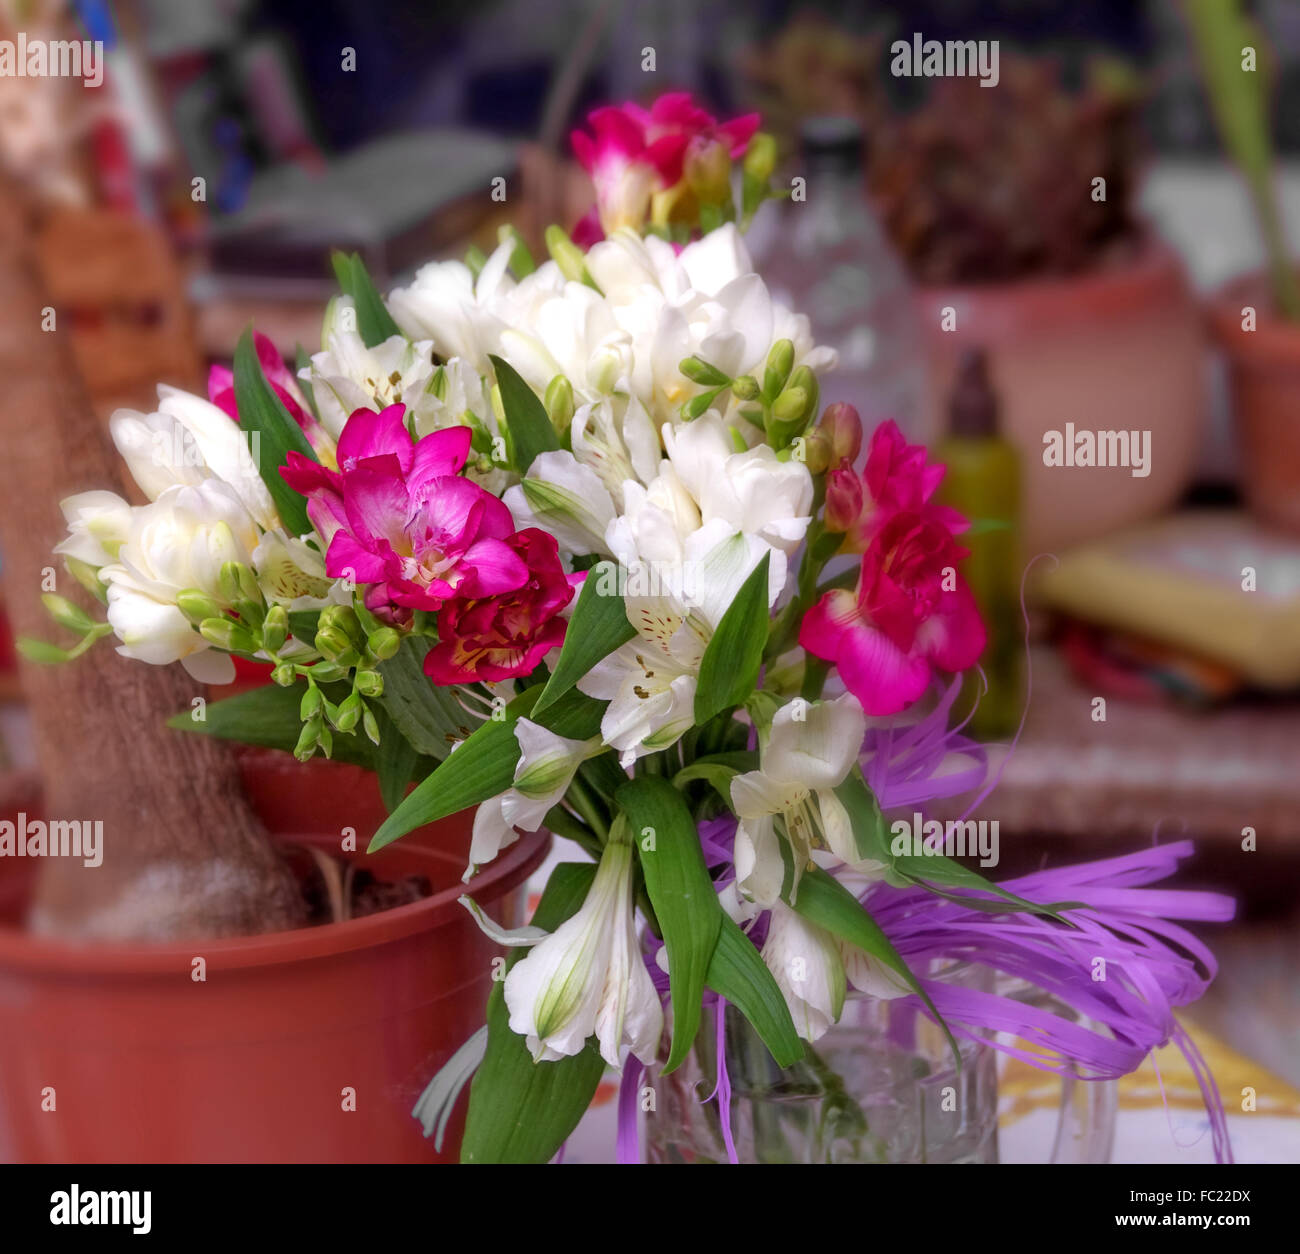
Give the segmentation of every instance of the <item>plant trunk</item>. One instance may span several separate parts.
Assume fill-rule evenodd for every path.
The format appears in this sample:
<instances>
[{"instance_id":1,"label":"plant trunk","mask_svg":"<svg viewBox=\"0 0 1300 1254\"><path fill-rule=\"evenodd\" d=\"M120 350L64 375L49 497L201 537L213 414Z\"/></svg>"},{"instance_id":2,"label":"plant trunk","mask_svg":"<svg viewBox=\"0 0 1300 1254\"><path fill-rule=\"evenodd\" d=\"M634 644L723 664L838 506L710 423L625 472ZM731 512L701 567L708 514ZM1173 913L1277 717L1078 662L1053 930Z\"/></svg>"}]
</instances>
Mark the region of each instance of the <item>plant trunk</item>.
<instances>
[{"instance_id":1,"label":"plant trunk","mask_svg":"<svg viewBox=\"0 0 1300 1254\"><path fill-rule=\"evenodd\" d=\"M245 798L231 748L209 738L168 730L164 719L188 707L199 690L179 665L158 667L119 657L107 640L79 660L60 666L23 665L22 679L44 784L44 818L102 822L102 865L87 868L82 858L45 857L29 924L34 930L87 938L171 938L243 935L298 926L306 916L301 892ZM42 331L42 308L47 305L19 201L0 184L0 378L5 379L8 437L0 466L0 532L8 608L16 635L49 638L61 634L39 603L53 570L59 594L87 606L89 599L50 551L63 533L57 501L76 490L122 487L123 466L84 394L67 342L71 311L56 311L57 330Z\"/></svg>"}]
</instances>

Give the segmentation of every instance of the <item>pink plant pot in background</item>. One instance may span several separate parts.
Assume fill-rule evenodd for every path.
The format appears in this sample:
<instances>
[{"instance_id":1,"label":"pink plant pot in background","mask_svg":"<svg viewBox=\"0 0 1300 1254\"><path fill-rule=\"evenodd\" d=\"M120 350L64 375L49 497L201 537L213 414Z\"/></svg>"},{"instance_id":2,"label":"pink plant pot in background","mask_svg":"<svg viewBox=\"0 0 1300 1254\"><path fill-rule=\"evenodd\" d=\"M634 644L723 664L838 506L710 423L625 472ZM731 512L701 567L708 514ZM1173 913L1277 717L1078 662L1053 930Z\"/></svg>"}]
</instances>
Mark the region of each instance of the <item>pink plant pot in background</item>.
<instances>
[{"instance_id":1,"label":"pink plant pot in background","mask_svg":"<svg viewBox=\"0 0 1300 1254\"><path fill-rule=\"evenodd\" d=\"M1002 429L1021 451L1023 490L1022 545L1026 558L1112 531L1157 514L1174 504L1187 486L1195 466L1204 412L1205 358L1199 317L1177 256L1161 242L1150 238L1130 265L1078 276L984 286L920 289L916 295L930 360L930 430L947 428L946 406L956 365L963 351L976 345L988 350L992 382L1000 400ZM1150 475L1136 478L1128 468L1048 467L1043 460L1045 432L1064 431L1068 421L1077 429L1150 431ZM955 330L942 331L944 309L956 311Z\"/></svg>"}]
</instances>

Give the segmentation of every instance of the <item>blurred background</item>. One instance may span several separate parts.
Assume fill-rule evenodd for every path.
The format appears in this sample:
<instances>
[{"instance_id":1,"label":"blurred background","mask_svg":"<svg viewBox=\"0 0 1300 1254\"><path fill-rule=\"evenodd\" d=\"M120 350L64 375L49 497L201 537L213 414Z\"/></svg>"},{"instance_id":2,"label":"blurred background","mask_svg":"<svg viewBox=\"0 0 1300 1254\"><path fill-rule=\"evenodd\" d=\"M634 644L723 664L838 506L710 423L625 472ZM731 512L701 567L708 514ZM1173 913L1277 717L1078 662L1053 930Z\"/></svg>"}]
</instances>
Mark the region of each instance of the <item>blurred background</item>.
<instances>
[{"instance_id":1,"label":"blurred background","mask_svg":"<svg viewBox=\"0 0 1300 1254\"><path fill-rule=\"evenodd\" d=\"M857 404L868 426L891 416L951 465L949 498L979 520L970 572L994 629L977 729L999 745L1013 737L1032 689L1015 752L992 750L1001 781L980 812L1001 822L1003 875L1188 832L1201 846L1186 882L1228 888L1242 901L1239 922L1213 936L1224 974L1191 1017L1237 1051L1300 1087L1300 321L1291 321L1258 208L1275 189L1280 236L1300 250L1300 7L1282 0L1250 5L1276 167L1245 179L1224 149L1196 49L1176 0L907 0L813 4L768 0L446 0L438 5L392 0L3 0L0 39L22 31L105 41L105 83L0 78L0 162L5 197L22 199L27 240L90 405L101 422L121 404L150 410L158 380L203 392L208 364L227 361L250 319L289 357L316 349L333 248L359 251L382 288L431 259L494 246L501 225L514 223L537 250L548 222L572 227L592 203L590 184L569 153L568 134L596 104L689 89L720 118L759 109L807 198L764 205L748 241L768 281L842 357L822 396ZM891 40L998 39L999 83L891 76ZM1150 439L1150 469L1044 466L1044 436L1072 425ZM29 722L8 643L0 711L7 813L35 792ZM0 419L10 439L43 416L5 409ZM1029 666L1023 644L1020 575L1032 558L1028 587ZM17 308L0 299L0 334L10 336Z\"/></svg>"}]
</instances>

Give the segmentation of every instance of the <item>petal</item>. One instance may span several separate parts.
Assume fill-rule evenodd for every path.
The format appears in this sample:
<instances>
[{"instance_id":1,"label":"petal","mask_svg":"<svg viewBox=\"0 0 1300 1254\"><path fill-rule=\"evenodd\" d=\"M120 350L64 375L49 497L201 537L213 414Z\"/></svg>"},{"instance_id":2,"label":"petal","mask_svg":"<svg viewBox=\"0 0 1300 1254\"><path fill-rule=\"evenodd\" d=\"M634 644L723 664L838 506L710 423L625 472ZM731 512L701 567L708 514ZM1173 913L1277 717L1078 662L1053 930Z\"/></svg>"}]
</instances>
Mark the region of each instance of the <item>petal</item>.
<instances>
[{"instance_id":1,"label":"petal","mask_svg":"<svg viewBox=\"0 0 1300 1254\"><path fill-rule=\"evenodd\" d=\"M840 674L850 692L858 698L866 715L883 716L900 712L924 693L930 679L930 667L925 657L917 653L904 654L882 633L864 625L844 634L835 658Z\"/></svg>"}]
</instances>

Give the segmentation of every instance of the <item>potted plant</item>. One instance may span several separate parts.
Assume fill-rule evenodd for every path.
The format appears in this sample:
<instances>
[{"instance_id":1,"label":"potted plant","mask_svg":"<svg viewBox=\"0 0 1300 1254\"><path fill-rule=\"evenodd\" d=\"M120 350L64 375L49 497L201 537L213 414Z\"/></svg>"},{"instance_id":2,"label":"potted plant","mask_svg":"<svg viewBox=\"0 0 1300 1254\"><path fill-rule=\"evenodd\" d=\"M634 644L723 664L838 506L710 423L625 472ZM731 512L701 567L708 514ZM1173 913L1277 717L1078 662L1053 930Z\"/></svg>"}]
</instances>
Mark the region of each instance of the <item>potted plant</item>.
<instances>
[{"instance_id":1,"label":"potted plant","mask_svg":"<svg viewBox=\"0 0 1300 1254\"><path fill-rule=\"evenodd\" d=\"M982 90L979 78L944 78L921 108L900 118L883 118L868 139L869 185L884 225L916 283L916 302L931 361L931 430L943 431L958 363L971 348L986 349L1005 433L1022 452L1024 544L1030 553L1077 542L1159 513L1179 499L1194 468L1203 408L1203 352L1196 308L1176 254L1135 217L1138 94L1129 75L1109 63L1097 62L1085 90L1072 94L1060 86L1050 65L1003 55L997 90ZM1148 430L1153 454L1144 470L1045 465L1045 434L1064 431L1067 421L1082 430Z\"/></svg>"},{"instance_id":2,"label":"potted plant","mask_svg":"<svg viewBox=\"0 0 1300 1254\"><path fill-rule=\"evenodd\" d=\"M1243 460L1243 488L1250 507L1263 520L1292 532L1300 530L1300 446L1293 415L1295 390L1300 381L1300 289L1283 234L1273 186L1266 99L1269 66L1266 60L1257 65L1251 58L1266 51L1261 40L1235 3L1216 4L1187 0L1188 23L1224 144L1245 178L1258 217L1267 260L1264 271L1233 279L1210 301L1209 320L1215 340L1227 357L1233 412L1240 435Z\"/></svg>"},{"instance_id":3,"label":"potted plant","mask_svg":"<svg viewBox=\"0 0 1300 1254\"><path fill-rule=\"evenodd\" d=\"M922 821L924 802L982 780L984 753L948 724L959 675L981 654L985 629L957 569L963 520L931 501L942 471L888 423L871 435L864 473L853 469L864 432L849 406L820 407L818 373L831 365L800 316L771 300L734 224L770 193L771 149L749 117L721 124L683 94L651 106L598 110L576 148L597 182L586 250L554 227L541 265L509 230L492 256L425 266L410 283L381 297L356 259L341 258L321 350L294 376L248 334L237 350L228 398L164 394L156 415L120 415L112 433L148 505L93 492L65 500L67 568L107 607L103 623L57 599L49 607L85 644L110 632L137 659L229 679L232 655L271 663L273 684L175 716L175 728L373 765L388 813L369 836L367 858L409 850L398 871L427 864L412 833L474 807L457 907L502 954L480 1016L414 1106L435 1147L455 1152L457 1102L468 1085L461 1162L550 1161L578 1121L608 1065L622 1071L620 1148L634 1158L638 1110L675 1109L669 1089L696 1067L715 1081L706 1136L648 1116L648 1157L875 1162L909 1156L908 1143L868 1127L848 1063L855 1050L899 1049L933 1081L962 1072L974 1108L926 1136L955 1160L988 1160L994 1140L961 1141L968 1119L987 1129L991 1049L998 1024L1023 1024L1036 1063L1102 1085L1181 1032L1171 1014L1213 974L1210 955L1170 918L1226 918L1232 904L1214 895L1142 892L1189 851L1186 843L999 886L954 857L954 836ZM369 949L374 933L395 941L419 903L333 927L356 969L341 1001L330 1001L311 964L327 928L196 947L220 973L260 965L264 945L291 945L303 962L262 993L259 1041L287 1029L329 1112L311 1125L346 1155L333 1085L364 1097L334 1057L339 1033L386 1007L387 974L421 987L402 1013L484 981L479 952L450 929L418 963ZM501 880L530 863L546 831L569 837L582 856L555 866L528 926L493 908ZM793 1084L823 1137L805 1138L764 1096ZM260 1073L225 1104L269 1111L275 1089ZM832 1044L832 1029L887 1013L889 1033ZM1022 975L1036 997L993 992L993 971ZM838 553L858 558L848 577L824 573ZM206 1042L187 1026L168 1036L170 1047ZM922 1089L898 1091L900 1127ZM731 199L732 162L741 160L741 202ZM384 1043L405 1056L404 1027ZM172 979L178 954L156 951Z\"/></svg>"}]
</instances>

